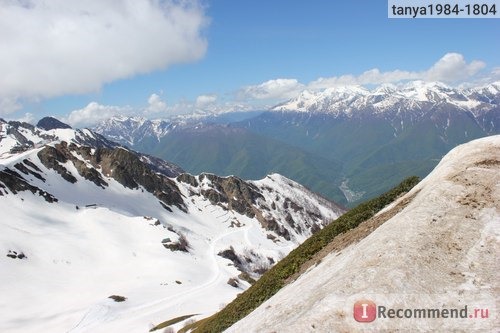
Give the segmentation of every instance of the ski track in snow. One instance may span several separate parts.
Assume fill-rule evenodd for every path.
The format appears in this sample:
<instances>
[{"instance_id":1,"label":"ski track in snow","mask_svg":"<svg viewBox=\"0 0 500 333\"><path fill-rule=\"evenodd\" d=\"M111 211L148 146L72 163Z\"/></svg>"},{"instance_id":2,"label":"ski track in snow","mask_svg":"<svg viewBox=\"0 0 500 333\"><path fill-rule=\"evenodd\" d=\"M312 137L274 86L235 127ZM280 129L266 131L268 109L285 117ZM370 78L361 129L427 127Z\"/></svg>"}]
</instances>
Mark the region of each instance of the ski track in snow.
<instances>
[{"instance_id":1,"label":"ski track in snow","mask_svg":"<svg viewBox=\"0 0 500 333\"><path fill-rule=\"evenodd\" d=\"M140 312L144 312L152 308L156 308L163 303L168 303L173 298L170 296L165 298L153 301L133 308L116 316L110 317L108 314L111 307L100 304L93 305L74 328L67 332L72 333L84 332L86 327L98 324L102 322L109 321L120 317L137 315ZM233 234L242 232L236 228L235 230L231 230L211 240L209 244L209 249L211 264L211 277L204 283L184 292L179 293L175 295L175 306L169 305L169 307L175 310L180 310L178 305L203 294L212 287L216 285L222 276L222 270L220 266L217 262L218 256L215 249L217 244L226 237ZM249 225L246 229L250 229Z\"/></svg>"}]
</instances>

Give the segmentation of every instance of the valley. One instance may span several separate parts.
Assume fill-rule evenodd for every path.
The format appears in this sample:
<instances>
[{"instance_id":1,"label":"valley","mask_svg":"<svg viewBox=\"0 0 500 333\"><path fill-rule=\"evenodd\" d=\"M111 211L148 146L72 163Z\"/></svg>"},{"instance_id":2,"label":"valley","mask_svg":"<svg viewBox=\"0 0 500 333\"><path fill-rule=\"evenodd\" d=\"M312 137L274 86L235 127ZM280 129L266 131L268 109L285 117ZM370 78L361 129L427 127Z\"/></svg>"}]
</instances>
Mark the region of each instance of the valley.
<instances>
[{"instance_id":1,"label":"valley","mask_svg":"<svg viewBox=\"0 0 500 333\"><path fill-rule=\"evenodd\" d=\"M241 121L229 114L176 118L169 120L150 120L138 118L118 118L105 121L95 127L97 132L132 148L176 163L192 173L207 171L222 175L236 175L244 179L259 179L269 173L278 172L343 205L351 207L388 190L402 179L414 175L424 177L435 167L444 154L457 145L477 138L500 133L500 83L464 89L452 88L441 83L415 81L402 85L381 85L370 90L357 86L332 88L319 92L304 91L297 96L264 112L256 113ZM347 178L352 192L364 194L357 196L346 196L340 187Z\"/></svg>"}]
</instances>

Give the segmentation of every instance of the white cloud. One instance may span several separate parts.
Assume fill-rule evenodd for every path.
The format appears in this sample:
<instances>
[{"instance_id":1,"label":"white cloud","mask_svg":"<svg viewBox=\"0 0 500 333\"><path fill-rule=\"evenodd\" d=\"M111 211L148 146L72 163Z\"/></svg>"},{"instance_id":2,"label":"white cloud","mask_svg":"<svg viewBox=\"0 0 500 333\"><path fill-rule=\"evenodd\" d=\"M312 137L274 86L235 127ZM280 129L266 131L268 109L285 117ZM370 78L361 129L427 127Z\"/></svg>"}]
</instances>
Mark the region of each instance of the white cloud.
<instances>
[{"instance_id":1,"label":"white cloud","mask_svg":"<svg viewBox=\"0 0 500 333\"><path fill-rule=\"evenodd\" d=\"M198 96L195 102L186 100L170 105L163 101L158 94L154 93L148 98L146 107L133 108L129 106L125 106L103 105L96 102L92 102L80 109L74 110L66 117L61 120L76 128L91 127L102 121L110 118L114 116L141 116L157 118L167 117L186 114L215 114L238 111L246 111L255 110L255 107L246 102L224 101L219 101L218 96L214 94L202 95Z\"/></svg>"},{"instance_id":2,"label":"white cloud","mask_svg":"<svg viewBox=\"0 0 500 333\"><path fill-rule=\"evenodd\" d=\"M457 53L448 53L432 66L430 69L423 73L422 78L431 81L455 82L467 79L475 75L486 66L484 62L475 60L467 64L467 63L462 55Z\"/></svg>"},{"instance_id":3,"label":"white cloud","mask_svg":"<svg viewBox=\"0 0 500 333\"><path fill-rule=\"evenodd\" d=\"M211 95L201 95L196 98L196 107L198 108L202 108L202 109L215 104L217 100L217 95L213 94L209 94Z\"/></svg>"},{"instance_id":4,"label":"white cloud","mask_svg":"<svg viewBox=\"0 0 500 333\"><path fill-rule=\"evenodd\" d=\"M219 103L214 111L214 113L220 114L223 113L236 112L240 112L253 111L257 109L269 109L269 108L274 105L266 105L265 107L261 107L257 108L256 106L249 103L244 103L232 101L231 101L220 104Z\"/></svg>"},{"instance_id":5,"label":"white cloud","mask_svg":"<svg viewBox=\"0 0 500 333\"><path fill-rule=\"evenodd\" d=\"M407 71L398 69L391 71L382 72L377 67L366 71L359 75L355 75L349 74L340 76L328 77L321 77L307 84L303 84L296 79L279 79L269 80L260 84L248 86L244 87L237 92L237 98L255 104L261 101L273 101L290 99L297 96L297 94L305 89L316 91L338 86L355 85L378 85L386 83L396 83L404 81L418 80L431 81L439 81L451 84L459 84L466 80L478 80L478 73L486 66L484 62L476 60L467 63L463 55L456 53L447 53L428 69L421 71ZM495 68L489 78L498 76L499 69Z\"/></svg>"},{"instance_id":6,"label":"white cloud","mask_svg":"<svg viewBox=\"0 0 500 333\"><path fill-rule=\"evenodd\" d=\"M167 106L166 102L163 101L160 96L154 93L148 98L148 106L145 108L144 113L147 114L156 114L160 113L168 111L167 110Z\"/></svg>"},{"instance_id":7,"label":"white cloud","mask_svg":"<svg viewBox=\"0 0 500 333\"><path fill-rule=\"evenodd\" d=\"M271 99L284 99L291 98L304 88L304 85L300 83L295 79L286 79L278 78L280 79L269 80L258 85L254 85L245 87L238 92L239 97L243 99L256 99L260 100Z\"/></svg>"},{"instance_id":8,"label":"white cloud","mask_svg":"<svg viewBox=\"0 0 500 333\"><path fill-rule=\"evenodd\" d=\"M195 0L119 0L56 0L44 1L26 0L24 1L0 1L0 44L3 51L0 54L0 100L20 98L44 98L73 93L85 93L98 90L106 83L159 69L163 69L173 64L192 61L202 58L208 45L201 32L208 22L201 5Z\"/></svg>"},{"instance_id":9,"label":"white cloud","mask_svg":"<svg viewBox=\"0 0 500 333\"><path fill-rule=\"evenodd\" d=\"M455 53L447 53L432 66L428 69L421 72L398 70L383 72L376 68L366 71L359 76L348 75L326 78L320 78L308 84L308 89L315 90L325 89L325 88L344 85L366 85L373 84L394 83L402 81L413 80L438 81L449 83L458 83L461 81L473 78L479 71L485 67L485 63L480 61L474 60L469 63L466 62L462 54Z\"/></svg>"},{"instance_id":10,"label":"white cloud","mask_svg":"<svg viewBox=\"0 0 500 333\"><path fill-rule=\"evenodd\" d=\"M499 81L500 81L500 67L495 67L491 72L490 76L489 74L488 82Z\"/></svg>"},{"instance_id":11,"label":"white cloud","mask_svg":"<svg viewBox=\"0 0 500 333\"><path fill-rule=\"evenodd\" d=\"M34 124L35 120L35 116L31 113L27 112L29 113L25 113L24 115L17 119L17 121L24 122L31 124Z\"/></svg>"},{"instance_id":12,"label":"white cloud","mask_svg":"<svg viewBox=\"0 0 500 333\"><path fill-rule=\"evenodd\" d=\"M9 97L1 98L1 95L0 98L0 115L7 115L15 112L21 109L22 105L18 102L16 98Z\"/></svg>"},{"instance_id":13,"label":"white cloud","mask_svg":"<svg viewBox=\"0 0 500 333\"><path fill-rule=\"evenodd\" d=\"M193 106L189 113L204 113L219 114L231 112L238 112L255 110L256 106L246 101L223 100L219 100L218 96L214 94L208 95L201 95L197 97L196 102Z\"/></svg>"},{"instance_id":14,"label":"white cloud","mask_svg":"<svg viewBox=\"0 0 500 333\"><path fill-rule=\"evenodd\" d=\"M231 112L242 112L255 110L261 108L258 108L250 102L224 101L218 101L208 104L202 106L196 103L192 103L188 101L184 101L179 103L174 104L169 110L169 115L194 114L219 114ZM271 107L273 105L268 105L267 108Z\"/></svg>"},{"instance_id":15,"label":"white cloud","mask_svg":"<svg viewBox=\"0 0 500 333\"><path fill-rule=\"evenodd\" d=\"M308 89L315 90L319 90L335 86L354 85L363 85L374 84L391 83L406 80L412 80L419 79L420 75L417 73L398 70L386 72L380 72L380 69L375 68L364 72L360 76L349 75L345 75L337 77L324 78L320 78L308 84Z\"/></svg>"},{"instance_id":16,"label":"white cloud","mask_svg":"<svg viewBox=\"0 0 500 333\"><path fill-rule=\"evenodd\" d=\"M80 128L83 127L90 127L96 124L101 121L109 118L113 116L129 114L133 114L134 110L130 107L126 106L124 107L116 106L102 105L96 102L92 102L85 106L84 108L72 111L64 121L74 127Z\"/></svg>"}]
</instances>

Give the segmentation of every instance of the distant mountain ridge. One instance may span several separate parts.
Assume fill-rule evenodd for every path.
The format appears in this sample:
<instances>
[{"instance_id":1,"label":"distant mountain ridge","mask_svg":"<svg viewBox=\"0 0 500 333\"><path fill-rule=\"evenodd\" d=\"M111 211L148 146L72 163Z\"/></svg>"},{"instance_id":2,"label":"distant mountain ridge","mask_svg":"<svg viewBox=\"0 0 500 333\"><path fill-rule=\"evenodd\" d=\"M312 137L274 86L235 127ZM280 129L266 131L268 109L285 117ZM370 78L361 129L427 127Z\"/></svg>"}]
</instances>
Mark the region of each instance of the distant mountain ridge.
<instances>
[{"instance_id":1,"label":"distant mountain ridge","mask_svg":"<svg viewBox=\"0 0 500 333\"><path fill-rule=\"evenodd\" d=\"M273 107L270 111L286 111L333 115L337 117L359 117L371 115L381 117L397 118L403 114L411 112L416 121L429 112L452 108L462 111L470 111L477 120L479 124L488 134L498 130L494 119L488 122L484 115L495 110L498 118L498 110L500 103L500 81L489 84L471 88L453 88L440 82L413 81L403 85L384 84L370 90L361 86L347 86L333 87L317 92L306 90L301 92L297 97ZM210 114L205 115L177 116L170 119L149 119L138 116L131 117L123 116L115 116L101 122L94 128L97 133L104 134L118 142L133 145L148 137L153 137L159 140L175 128L185 126L189 127L197 123L213 122L216 117Z\"/></svg>"},{"instance_id":2,"label":"distant mountain ridge","mask_svg":"<svg viewBox=\"0 0 500 333\"><path fill-rule=\"evenodd\" d=\"M319 92L304 91L296 97L269 110L240 121L230 121L225 124L215 123L210 117L178 120L150 121L163 124L164 133L151 128L143 132L143 121L135 118L113 119L98 126L96 131L109 138L125 137L135 131L141 134L127 140L134 149L170 160L195 173L205 170L224 175L236 175L245 179L257 179L271 172L278 172L299 182L339 203L353 205L388 190L402 179L412 175L425 176L445 153L457 145L473 139L500 133L500 82L469 88L452 88L442 83L415 81L400 86L384 85L370 89L354 86L332 88ZM134 123L136 130L124 129L129 122Z\"/></svg>"},{"instance_id":3,"label":"distant mountain ridge","mask_svg":"<svg viewBox=\"0 0 500 333\"><path fill-rule=\"evenodd\" d=\"M175 126L171 121L161 120L149 120L143 117L134 117L116 116L99 123L94 129L98 133L106 133L107 137L117 142L133 146L134 144L143 140L147 137L155 138L157 140L161 139L170 130Z\"/></svg>"},{"instance_id":4,"label":"distant mountain ridge","mask_svg":"<svg viewBox=\"0 0 500 333\"><path fill-rule=\"evenodd\" d=\"M475 118L480 119L487 113L498 109L500 102L500 81L495 82L488 85L472 88L453 88L439 82L432 82L414 81L399 87L389 84L382 85L371 90L358 86L350 86L330 88L320 92L303 91L295 98L274 107L272 111L287 111L330 114L339 117L362 117L368 113L377 117L388 117L395 118L402 113L411 112L417 119L429 112L437 111L448 108L452 108L462 111L470 111ZM487 132L491 132L494 128L482 127ZM486 125L483 121L477 121L480 126Z\"/></svg>"}]
</instances>

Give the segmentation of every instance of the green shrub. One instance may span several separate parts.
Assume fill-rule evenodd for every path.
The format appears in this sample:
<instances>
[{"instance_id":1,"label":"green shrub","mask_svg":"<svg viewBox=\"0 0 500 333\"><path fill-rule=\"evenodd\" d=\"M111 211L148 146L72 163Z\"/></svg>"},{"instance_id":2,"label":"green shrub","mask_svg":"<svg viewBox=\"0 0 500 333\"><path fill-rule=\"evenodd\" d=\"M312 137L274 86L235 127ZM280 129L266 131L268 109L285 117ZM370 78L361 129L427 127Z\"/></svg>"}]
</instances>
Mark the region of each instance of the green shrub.
<instances>
[{"instance_id":1,"label":"green shrub","mask_svg":"<svg viewBox=\"0 0 500 333\"><path fill-rule=\"evenodd\" d=\"M173 325L180 322L192 317L193 316L197 315L195 314L189 314L191 315L186 315L174 318L161 323L157 325L150 329L150 333L151 332L158 330L162 328L165 328L171 325Z\"/></svg>"},{"instance_id":2,"label":"green shrub","mask_svg":"<svg viewBox=\"0 0 500 333\"><path fill-rule=\"evenodd\" d=\"M107 298L113 299L116 302L123 302L127 300L127 298L123 296L116 295L112 295Z\"/></svg>"}]
</instances>

